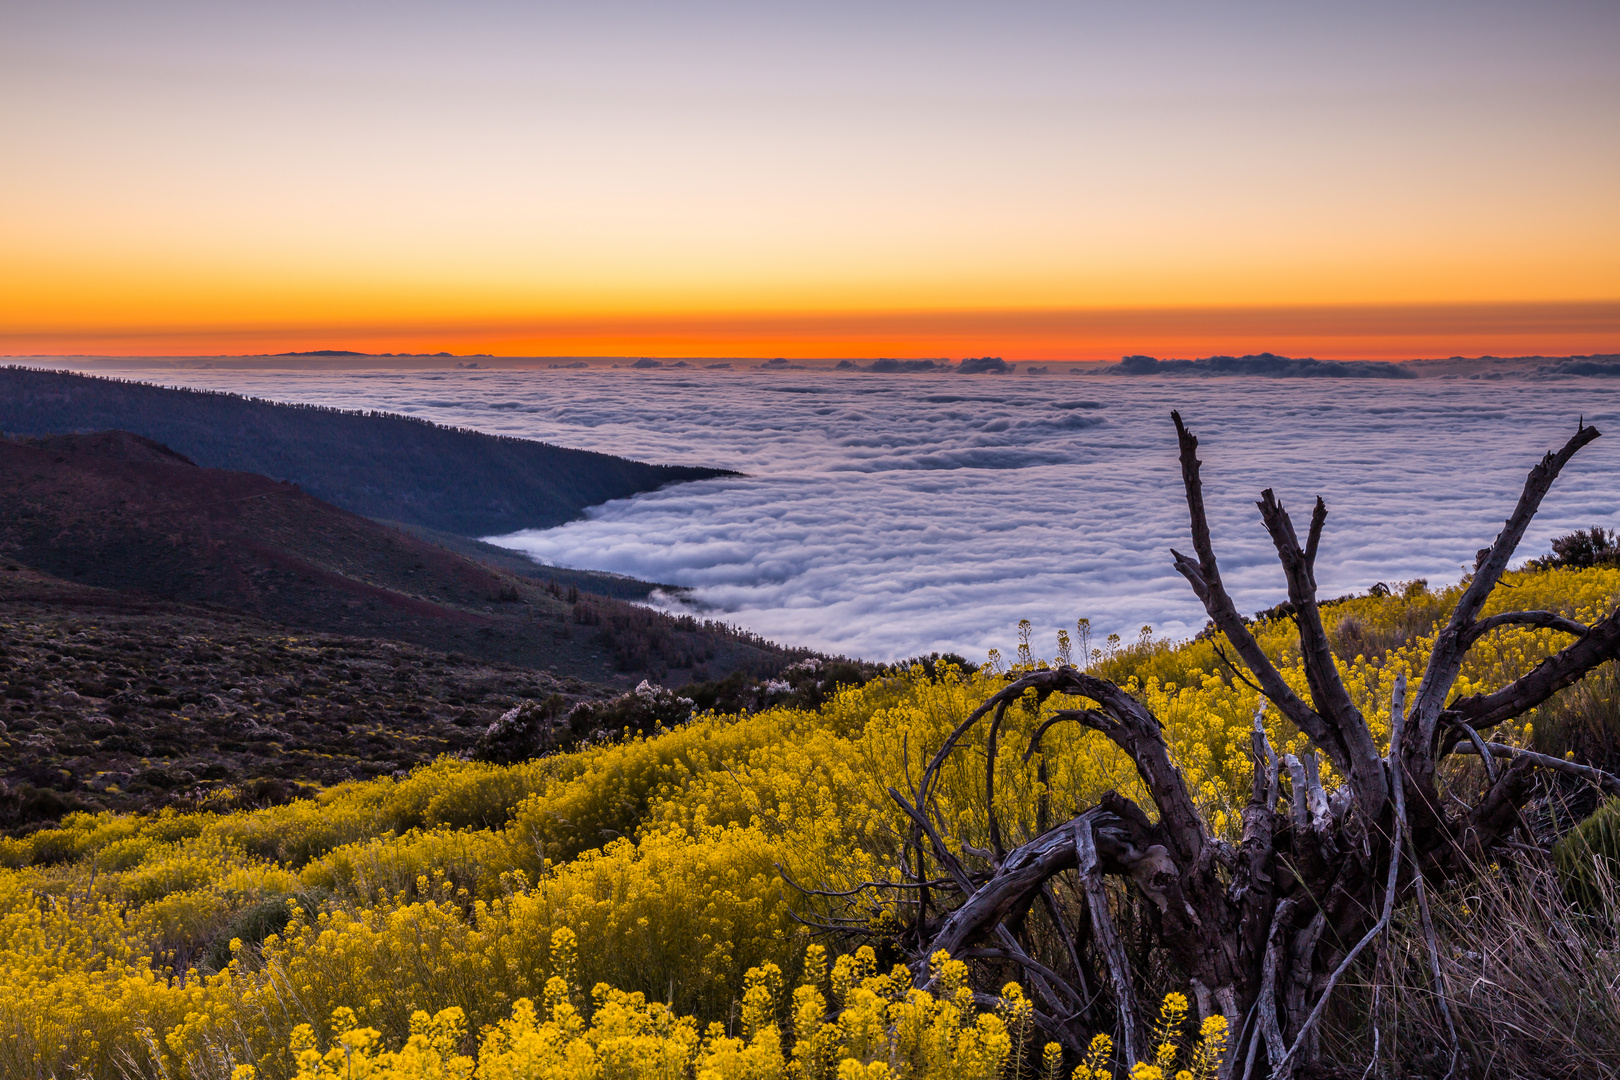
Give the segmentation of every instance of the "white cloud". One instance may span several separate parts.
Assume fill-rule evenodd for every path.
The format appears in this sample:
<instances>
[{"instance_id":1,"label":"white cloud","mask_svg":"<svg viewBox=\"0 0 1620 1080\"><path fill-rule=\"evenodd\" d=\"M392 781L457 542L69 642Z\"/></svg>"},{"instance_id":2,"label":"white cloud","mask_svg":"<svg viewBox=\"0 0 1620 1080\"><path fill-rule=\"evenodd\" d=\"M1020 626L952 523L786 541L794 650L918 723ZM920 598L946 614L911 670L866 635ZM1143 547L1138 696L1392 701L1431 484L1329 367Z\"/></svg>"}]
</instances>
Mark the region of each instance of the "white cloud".
<instances>
[{"instance_id":1,"label":"white cloud","mask_svg":"<svg viewBox=\"0 0 1620 1080\"><path fill-rule=\"evenodd\" d=\"M462 374L184 373L193 385L225 385L268 397L409 412L438 421L662 462L717 465L749 475L683 485L594 508L586 521L499 539L544 560L684 585L717 615L778 640L881 659L946 649L981 655L987 647L1011 648L1018 619L1031 618L1046 654L1056 629L1089 616L1099 636L1117 631L1130 640L1144 623L1168 635L1188 635L1204 623L1202 609L1170 564L1169 547L1189 547L1170 409L1177 406L1201 440L1206 490L1222 567L1243 611L1257 610L1285 599L1281 575L1253 504L1261 488L1274 487L1303 530L1315 494L1331 509L1317 573L1325 596L1415 576L1451 582L1500 528L1532 463L1572 433L1578 415L1614 431L1581 454L1554 490L1521 550L1529 556L1572 527L1620 523L1615 476L1620 473L1620 388L1598 380L1477 382L1231 379L1046 379L874 374L494 371Z\"/></svg>"}]
</instances>

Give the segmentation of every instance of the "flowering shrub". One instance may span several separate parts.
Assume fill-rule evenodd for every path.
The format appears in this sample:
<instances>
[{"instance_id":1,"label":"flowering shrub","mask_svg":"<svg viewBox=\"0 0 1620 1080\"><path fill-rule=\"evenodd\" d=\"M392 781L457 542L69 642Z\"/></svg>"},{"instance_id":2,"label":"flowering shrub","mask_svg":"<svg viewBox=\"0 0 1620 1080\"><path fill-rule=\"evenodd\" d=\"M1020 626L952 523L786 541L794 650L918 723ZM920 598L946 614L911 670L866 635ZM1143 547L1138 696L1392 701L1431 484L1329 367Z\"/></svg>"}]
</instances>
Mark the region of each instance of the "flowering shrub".
<instances>
[{"instance_id":1,"label":"flowering shrub","mask_svg":"<svg viewBox=\"0 0 1620 1080\"><path fill-rule=\"evenodd\" d=\"M539 1004L527 997L514 1002L509 1016L486 1028L475 1058L460 1051L467 1038L466 1015L457 1007L412 1015L409 1036L397 1053L384 1050L379 1030L363 1026L353 1009L334 1009L325 1051L312 1025L297 1025L288 1040L297 1080L537 1080L541 1078L603 1080L819 1080L896 1077L918 1080L989 1080L1015 1072L1029 1035L1031 1012L1016 982L1002 989L1003 1007L993 1013L976 1011L965 964L939 953L934 960L935 992L913 989L907 969L879 975L870 947L839 958L830 973L823 948L810 945L802 967L803 979L791 996L788 1032L777 1021L784 986L782 971L770 962L746 972L735 1035L717 1021L701 1032L696 1017L678 1015L666 1005L598 983L591 993L589 1011L581 1009L582 993L570 978L577 945L570 931L560 928L551 939L552 968ZM233 1069L233 1080L255 1080L259 1070L246 1064ZM829 1014L828 989L840 1007Z\"/></svg>"},{"instance_id":2,"label":"flowering shrub","mask_svg":"<svg viewBox=\"0 0 1620 1080\"><path fill-rule=\"evenodd\" d=\"M783 879L838 888L893 876L905 825L887 789L906 790L950 731L1006 679L998 658L975 672L943 661L836 693L815 710L781 707L741 716L700 715L671 729L505 766L443 758L402 778L345 783L288 805L225 813L69 814L59 826L0 842L0 1076L139 1076L223 1080L244 1065L262 1080L314 1075L365 1060L376 1075L525 1076L524 1068L631 1077L644 1067L703 1077L837 1077L990 1075L1010 1060L1039 1061L1051 1080L1063 1063L1028 1045L1027 1003L1009 987L995 1006L975 1007L960 964L941 960L928 996L894 973L879 973L871 950L832 958L811 950L793 914L829 914L825 898L796 893ZM1215 826L1234 840L1251 773L1247 747L1258 695L1227 672L1207 639L1172 645L1146 635L1090 653L1092 669L1125 685L1160 717L1181 767ZM1022 757L1038 724L1077 700L1056 698L1009 709L999 736L995 811L1009 841L1033 835L1115 788L1141 799L1136 771L1109 741L1073 723L1053 726L1027 762ZM1376 728L1396 673L1419 674L1433 640L1432 615L1455 598L1417 588L1344 601L1326 609L1337 640L1371 643L1341 664L1347 686ZM989 822L983 802L986 724L944 766L934 796L964 865L983 869ZM1620 568L1510 575L1512 604L1591 620L1620 593ZM1530 669L1561 641L1555 631L1507 626L1472 649L1457 691L1495 687ZM1306 686L1290 621L1257 621L1258 640L1302 694ZM1207 1030L1197 1047L1148 1067L1201 1076L1219 1041ZM1540 745L1556 736L1556 699L1522 727L1493 737ZM874 895L859 916L880 933L904 920L901 895ZM1264 720L1279 750L1299 752L1304 742L1270 710ZM1027 641L1017 663L1042 665ZM1085 1069L1107 1069L1110 1049Z\"/></svg>"}]
</instances>

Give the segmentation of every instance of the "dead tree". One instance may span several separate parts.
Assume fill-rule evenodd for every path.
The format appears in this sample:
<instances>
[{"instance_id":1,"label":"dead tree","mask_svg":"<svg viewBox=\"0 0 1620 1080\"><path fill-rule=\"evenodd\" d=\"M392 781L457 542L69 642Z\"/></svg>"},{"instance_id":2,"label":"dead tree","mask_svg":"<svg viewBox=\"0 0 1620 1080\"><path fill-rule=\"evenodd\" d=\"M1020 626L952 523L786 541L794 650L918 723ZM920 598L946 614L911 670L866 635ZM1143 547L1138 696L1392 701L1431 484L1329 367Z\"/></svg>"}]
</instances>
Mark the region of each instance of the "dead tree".
<instances>
[{"instance_id":1,"label":"dead tree","mask_svg":"<svg viewBox=\"0 0 1620 1080\"><path fill-rule=\"evenodd\" d=\"M1241 1075L1285 1077L1314 1054L1314 1030L1337 983L1404 901L1454 878L1509 841L1538 769L1576 771L1620 794L1620 781L1596 770L1487 741L1489 729L1511 720L1620 654L1620 608L1590 627L1544 610L1479 616L1549 488L1571 457L1600 434L1588 425L1531 469L1517 505L1490 549L1479 552L1475 571L1437 641L1421 681L1409 697L1402 677L1389 704L1392 735L1385 754L1340 679L1319 612L1313 568L1328 511L1317 499L1303 545L1282 503L1267 489L1257 504L1283 568L1310 696L1295 694L1253 636L1223 584L1205 513L1196 440L1174 413L1195 556L1171 552L1176 565L1268 704L1307 737L1312 748L1299 759L1274 752L1257 713L1252 737L1253 782L1236 846L1213 835L1149 710L1115 684L1068 666L1027 673L985 701L937 748L914 791L889 793L909 820L904 880L861 885L904 896L910 924L905 940L919 987L928 984L930 956L937 952L1022 972L1044 1034L1078 1052L1100 1017L1110 1017L1128 1065L1144 1055L1145 1022L1129 957L1109 901L1109 883L1145 903L1154 947L1165 950L1190 979L1201 1013L1224 1013L1232 1036L1226 1067ZM1039 701L1058 693L1091 701L1095 707L1059 710L1035 731L1024 760L1054 723L1075 722L1099 732L1129 755L1152 801L1152 813L1117 792L1021 845L1005 849L994 806L995 759L1007 709L1032 691ZM953 852L934 789L942 766L972 728L987 721L989 850L973 852L970 866ZM1493 629L1509 625L1551 627L1575 639L1532 671L1494 693L1451 699L1468 648ZM1478 753L1489 773L1473 805L1443 803L1437 773L1448 754ZM1048 948L1036 949L1028 928L1037 908L1049 922ZM1323 785L1318 752L1333 766L1333 786Z\"/></svg>"}]
</instances>

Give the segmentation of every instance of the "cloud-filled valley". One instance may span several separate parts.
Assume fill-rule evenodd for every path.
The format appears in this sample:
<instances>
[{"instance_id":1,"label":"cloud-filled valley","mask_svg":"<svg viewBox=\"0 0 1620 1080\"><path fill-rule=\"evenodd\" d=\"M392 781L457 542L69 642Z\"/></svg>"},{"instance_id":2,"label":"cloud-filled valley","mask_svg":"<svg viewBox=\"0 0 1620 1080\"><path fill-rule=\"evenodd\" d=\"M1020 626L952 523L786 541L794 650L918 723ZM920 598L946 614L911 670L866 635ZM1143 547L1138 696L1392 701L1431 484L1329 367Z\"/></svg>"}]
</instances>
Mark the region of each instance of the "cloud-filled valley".
<instances>
[{"instance_id":1,"label":"cloud-filled valley","mask_svg":"<svg viewBox=\"0 0 1620 1080\"><path fill-rule=\"evenodd\" d=\"M1282 579L1253 503L1261 489L1273 486L1302 526L1313 497L1321 493L1331 510L1317 570L1327 596L1415 576L1448 583L1497 532L1534 460L1565 440L1580 416L1611 433L1577 457L1549 498L1520 552L1531 556L1571 528L1619 523L1620 387L1607 380L1469 382L1464 380L1058 379L810 372L498 371L483 372L183 373L183 382L279 399L404 412L442 422L664 463L713 465L747 474L681 485L593 508L585 521L498 539L549 563L617 572L682 586L710 613L781 641L884 660L939 650L1010 649L1020 617L1035 623L1040 651L1050 654L1053 632L1088 616L1098 633L1190 635L1204 623L1200 606L1170 564L1169 547L1187 547L1186 513L1169 410L1178 407L1199 438L1217 551L1241 609L1253 611L1285 599Z\"/></svg>"}]
</instances>

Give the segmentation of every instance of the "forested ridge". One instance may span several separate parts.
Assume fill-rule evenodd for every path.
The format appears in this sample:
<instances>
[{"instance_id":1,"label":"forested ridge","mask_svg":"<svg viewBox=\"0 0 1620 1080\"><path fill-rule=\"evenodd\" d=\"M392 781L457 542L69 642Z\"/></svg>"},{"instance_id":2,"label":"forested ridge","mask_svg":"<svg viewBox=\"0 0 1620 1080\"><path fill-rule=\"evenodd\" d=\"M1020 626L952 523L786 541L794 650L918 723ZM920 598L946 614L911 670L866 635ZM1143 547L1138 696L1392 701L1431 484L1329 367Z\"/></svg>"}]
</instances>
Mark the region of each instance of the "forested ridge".
<instances>
[{"instance_id":1,"label":"forested ridge","mask_svg":"<svg viewBox=\"0 0 1620 1080\"><path fill-rule=\"evenodd\" d=\"M0 432L16 437L122 429L159 442L202 466L254 473L294 483L327 502L368 517L423 526L465 536L484 536L558 525L578 517L585 507L679 482L730 474L710 468L648 464L610 455L440 425L404 415L271 402L228 393L164 387L103 377L10 366L0 369Z\"/></svg>"}]
</instances>

